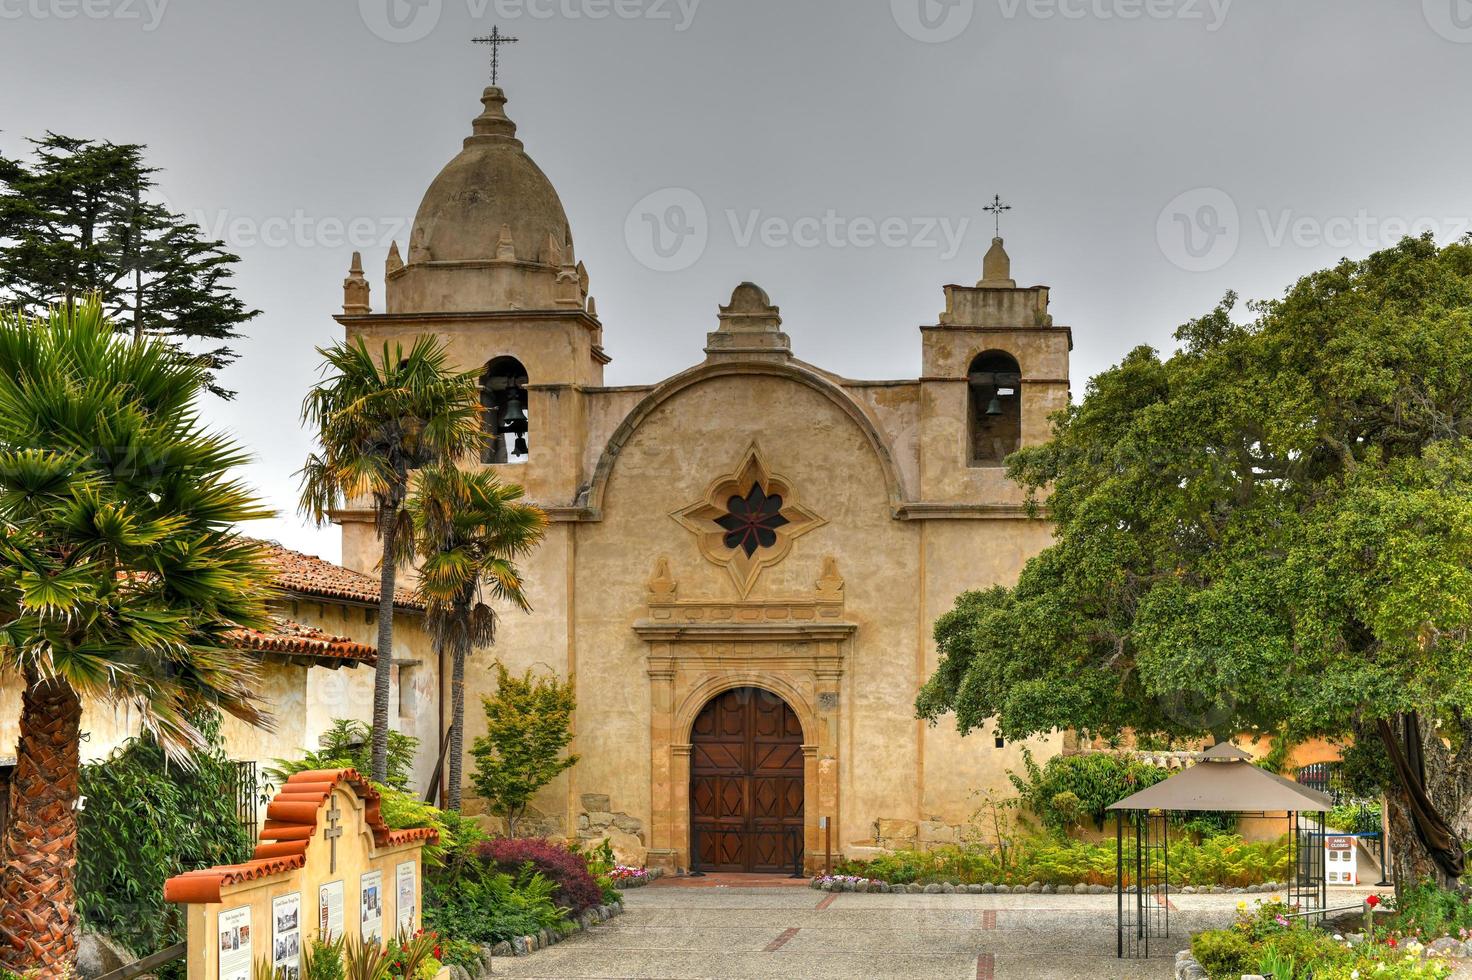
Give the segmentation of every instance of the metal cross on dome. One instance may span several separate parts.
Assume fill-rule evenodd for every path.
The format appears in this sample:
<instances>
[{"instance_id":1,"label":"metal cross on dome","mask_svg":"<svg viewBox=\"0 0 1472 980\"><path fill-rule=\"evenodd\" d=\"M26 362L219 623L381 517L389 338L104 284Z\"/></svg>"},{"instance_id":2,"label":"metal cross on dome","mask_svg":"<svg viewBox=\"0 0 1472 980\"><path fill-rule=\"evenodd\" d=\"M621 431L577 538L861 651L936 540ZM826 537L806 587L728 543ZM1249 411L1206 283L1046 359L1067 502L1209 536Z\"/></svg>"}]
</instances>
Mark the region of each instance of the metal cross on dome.
<instances>
[{"instance_id":1,"label":"metal cross on dome","mask_svg":"<svg viewBox=\"0 0 1472 980\"><path fill-rule=\"evenodd\" d=\"M491 46L491 82L493 86L498 85L499 67L499 47L504 44L516 43L521 39L500 34L498 25L494 25L490 35L471 39L473 43L487 44Z\"/></svg>"},{"instance_id":2,"label":"metal cross on dome","mask_svg":"<svg viewBox=\"0 0 1472 980\"><path fill-rule=\"evenodd\" d=\"M994 200L982 210L994 214L994 237L1000 237L1000 218L1002 213L1011 210L1012 206L1004 203L999 195L994 195Z\"/></svg>"}]
</instances>

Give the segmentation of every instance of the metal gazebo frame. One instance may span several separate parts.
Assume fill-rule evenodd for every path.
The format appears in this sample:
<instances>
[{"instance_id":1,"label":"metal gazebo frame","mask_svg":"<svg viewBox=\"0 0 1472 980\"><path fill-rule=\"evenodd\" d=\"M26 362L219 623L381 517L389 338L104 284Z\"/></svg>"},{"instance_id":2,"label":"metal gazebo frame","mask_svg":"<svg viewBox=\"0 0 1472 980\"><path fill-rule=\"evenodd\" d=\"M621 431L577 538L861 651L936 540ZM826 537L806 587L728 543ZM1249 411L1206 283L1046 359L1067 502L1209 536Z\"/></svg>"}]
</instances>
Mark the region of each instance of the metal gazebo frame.
<instances>
[{"instance_id":1,"label":"metal gazebo frame","mask_svg":"<svg viewBox=\"0 0 1472 980\"><path fill-rule=\"evenodd\" d=\"M1311 921L1321 921L1327 906L1327 884L1324 872L1324 814L1333 807L1331 797L1253 765L1251 756L1227 742L1202 753L1198 763L1107 808L1116 814L1117 957L1142 958L1150 956L1150 940L1169 937L1168 860L1170 814L1180 812L1226 811L1241 814L1287 813L1293 873L1288 888L1290 904ZM1127 860L1127 837L1133 837L1133 860ZM1125 835L1127 822L1134 833Z\"/></svg>"}]
</instances>

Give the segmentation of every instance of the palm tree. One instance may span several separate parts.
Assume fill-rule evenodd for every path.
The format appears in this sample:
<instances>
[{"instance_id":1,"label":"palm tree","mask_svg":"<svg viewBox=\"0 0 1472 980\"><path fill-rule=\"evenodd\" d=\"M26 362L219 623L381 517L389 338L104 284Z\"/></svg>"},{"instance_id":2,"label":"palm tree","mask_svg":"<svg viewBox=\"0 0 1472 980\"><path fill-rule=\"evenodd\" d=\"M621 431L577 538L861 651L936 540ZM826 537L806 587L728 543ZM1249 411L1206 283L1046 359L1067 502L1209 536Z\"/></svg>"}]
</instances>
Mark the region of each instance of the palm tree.
<instances>
[{"instance_id":1,"label":"palm tree","mask_svg":"<svg viewBox=\"0 0 1472 980\"><path fill-rule=\"evenodd\" d=\"M173 757L187 764L189 751L205 743L193 720L218 708L256 725L269 725L252 693L258 679L250 655L229 645L225 633L238 626L265 627L270 574L260 547L232 531L234 523L273 516L228 472L249 459L231 440L202 426L195 401L208 386L207 369L160 341L120 339L94 299L37 319L0 312L0 670L24 682L16 765L9 797L10 820L0 844L0 963L47 977L63 976L75 966L75 881L80 726L83 701L130 705Z\"/></svg>"},{"instance_id":2,"label":"palm tree","mask_svg":"<svg viewBox=\"0 0 1472 980\"><path fill-rule=\"evenodd\" d=\"M492 470L466 472L444 465L424 474L409 505L422 560L418 590L426 608L426 623L437 653L449 652L452 659L451 684L452 717L449 749L449 810L460 810L463 761L464 676L466 658L471 651L494 643L497 615L487 598L531 611L516 560L530 553L546 534L547 516L539 508L520 502L524 491L520 486L499 482Z\"/></svg>"},{"instance_id":3,"label":"palm tree","mask_svg":"<svg viewBox=\"0 0 1472 980\"><path fill-rule=\"evenodd\" d=\"M413 526L406 509L411 472L441 462L449 462L478 451L482 439L477 372L454 373L448 370L445 348L429 335L419 337L406 355L400 345L385 346L376 360L361 340L318 350L325 359L324 378L304 399L302 418L317 429L318 452L310 455L301 473L300 508L320 525L328 521L332 512L352 501L371 500L382 548L376 670L372 725L372 780L383 782L386 776L393 623L397 566L413 557Z\"/></svg>"}]
</instances>

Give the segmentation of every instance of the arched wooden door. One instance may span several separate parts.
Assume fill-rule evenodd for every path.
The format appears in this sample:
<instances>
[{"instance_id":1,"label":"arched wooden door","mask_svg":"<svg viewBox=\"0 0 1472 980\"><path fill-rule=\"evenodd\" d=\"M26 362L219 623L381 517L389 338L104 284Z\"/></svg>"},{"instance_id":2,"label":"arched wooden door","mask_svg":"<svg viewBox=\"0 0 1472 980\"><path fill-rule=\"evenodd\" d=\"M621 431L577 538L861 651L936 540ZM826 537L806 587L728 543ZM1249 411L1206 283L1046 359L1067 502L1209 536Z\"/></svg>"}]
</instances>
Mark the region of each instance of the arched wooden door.
<instances>
[{"instance_id":1,"label":"arched wooden door","mask_svg":"<svg viewBox=\"0 0 1472 980\"><path fill-rule=\"evenodd\" d=\"M803 835L804 787L804 762L801 727L794 711L778 696L756 687L730 689L711 700L696 718L692 730L690 803L692 839L700 871L789 872L800 861Z\"/></svg>"}]
</instances>

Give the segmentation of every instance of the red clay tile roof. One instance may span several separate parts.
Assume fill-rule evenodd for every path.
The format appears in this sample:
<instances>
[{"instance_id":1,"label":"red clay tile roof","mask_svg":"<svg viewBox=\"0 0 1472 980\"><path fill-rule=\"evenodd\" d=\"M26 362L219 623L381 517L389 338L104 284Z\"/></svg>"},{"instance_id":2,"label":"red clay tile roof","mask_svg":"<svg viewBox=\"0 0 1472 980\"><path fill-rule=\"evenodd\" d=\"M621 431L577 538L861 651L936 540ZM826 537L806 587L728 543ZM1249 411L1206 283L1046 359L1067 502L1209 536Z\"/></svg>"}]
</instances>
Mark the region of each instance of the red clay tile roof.
<instances>
[{"instance_id":1,"label":"red clay tile roof","mask_svg":"<svg viewBox=\"0 0 1472 980\"><path fill-rule=\"evenodd\" d=\"M376 648L281 617L273 617L273 625L269 630L237 629L228 634L230 641L242 648L257 652L296 657L309 657L331 668L345 665L351 667L361 664L374 665L377 660Z\"/></svg>"},{"instance_id":2,"label":"red clay tile roof","mask_svg":"<svg viewBox=\"0 0 1472 980\"><path fill-rule=\"evenodd\" d=\"M262 541L276 570L273 583L284 591L308 596L377 605L380 595L380 583L375 577L351 570L320 558L288 549L276 542ZM424 606L411 589L401 586L395 589L395 605L401 608L422 611Z\"/></svg>"},{"instance_id":3,"label":"red clay tile roof","mask_svg":"<svg viewBox=\"0 0 1472 980\"><path fill-rule=\"evenodd\" d=\"M393 831L383 822L380 811L380 795L363 776L352 769L299 772L289 777L282 789L268 806L260 840L250 861L185 873L166 880L163 888L165 901L184 904L219 903L224 887L294 871L305 867L307 848L316 837L318 817L335 787L340 783L347 784L365 803L365 821L372 832L376 846L393 846L418 841L433 842L438 840L437 832L429 827Z\"/></svg>"}]
</instances>

